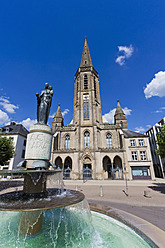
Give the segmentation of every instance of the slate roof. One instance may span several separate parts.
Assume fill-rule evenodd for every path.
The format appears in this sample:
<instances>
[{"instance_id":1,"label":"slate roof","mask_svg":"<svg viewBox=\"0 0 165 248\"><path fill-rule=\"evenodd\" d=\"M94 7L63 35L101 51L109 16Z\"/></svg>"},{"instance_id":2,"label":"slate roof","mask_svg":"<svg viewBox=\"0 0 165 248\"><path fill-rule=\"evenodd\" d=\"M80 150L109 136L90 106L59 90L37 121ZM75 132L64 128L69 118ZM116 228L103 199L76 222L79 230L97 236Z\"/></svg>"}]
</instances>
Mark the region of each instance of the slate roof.
<instances>
[{"instance_id":1,"label":"slate roof","mask_svg":"<svg viewBox=\"0 0 165 248\"><path fill-rule=\"evenodd\" d=\"M126 129L122 129L123 132L125 137L147 137L147 136L138 132L133 131Z\"/></svg>"},{"instance_id":2,"label":"slate roof","mask_svg":"<svg viewBox=\"0 0 165 248\"><path fill-rule=\"evenodd\" d=\"M0 128L1 134L6 134L11 135L18 134L23 136L26 137L29 132L22 124L16 124L15 122L11 122L10 125L7 125Z\"/></svg>"}]
</instances>

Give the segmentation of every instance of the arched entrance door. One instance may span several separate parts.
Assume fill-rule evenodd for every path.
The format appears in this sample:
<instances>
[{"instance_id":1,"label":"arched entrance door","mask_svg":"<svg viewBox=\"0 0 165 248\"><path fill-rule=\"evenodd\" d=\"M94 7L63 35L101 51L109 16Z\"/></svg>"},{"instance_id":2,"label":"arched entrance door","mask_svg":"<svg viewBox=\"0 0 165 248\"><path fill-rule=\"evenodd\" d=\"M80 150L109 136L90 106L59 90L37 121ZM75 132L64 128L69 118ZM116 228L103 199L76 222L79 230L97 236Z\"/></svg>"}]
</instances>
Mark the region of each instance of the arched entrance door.
<instances>
[{"instance_id":1,"label":"arched entrance door","mask_svg":"<svg viewBox=\"0 0 165 248\"><path fill-rule=\"evenodd\" d=\"M67 157L66 158L64 164L64 168L63 173L64 179L70 179L70 174L72 170L72 160L69 156Z\"/></svg>"},{"instance_id":2,"label":"arched entrance door","mask_svg":"<svg viewBox=\"0 0 165 248\"><path fill-rule=\"evenodd\" d=\"M63 165L62 166L62 161L61 157L57 157L55 160L55 163L56 167L62 169Z\"/></svg>"},{"instance_id":3,"label":"arched entrance door","mask_svg":"<svg viewBox=\"0 0 165 248\"><path fill-rule=\"evenodd\" d=\"M103 159L103 170L106 172L108 172L108 178L111 179L112 177L112 167L110 158L107 156L106 155Z\"/></svg>"},{"instance_id":4,"label":"arched entrance door","mask_svg":"<svg viewBox=\"0 0 165 248\"><path fill-rule=\"evenodd\" d=\"M123 175L122 162L121 158L119 156L115 156L114 160L113 161L113 171L114 179L123 179Z\"/></svg>"},{"instance_id":5,"label":"arched entrance door","mask_svg":"<svg viewBox=\"0 0 165 248\"><path fill-rule=\"evenodd\" d=\"M84 158L83 163L83 180L88 180L92 179L92 167L91 160L88 156Z\"/></svg>"}]
</instances>

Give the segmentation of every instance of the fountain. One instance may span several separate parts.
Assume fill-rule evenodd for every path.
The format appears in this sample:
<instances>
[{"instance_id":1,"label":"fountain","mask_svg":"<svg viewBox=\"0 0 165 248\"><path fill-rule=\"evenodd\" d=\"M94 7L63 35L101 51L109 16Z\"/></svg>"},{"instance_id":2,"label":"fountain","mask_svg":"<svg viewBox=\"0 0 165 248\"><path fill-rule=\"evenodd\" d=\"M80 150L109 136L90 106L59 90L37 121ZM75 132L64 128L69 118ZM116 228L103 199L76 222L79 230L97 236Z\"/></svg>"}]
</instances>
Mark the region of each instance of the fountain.
<instances>
[{"instance_id":1,"label":"fountain","mask_svg":"<svg viewBox=\"0 0 165 248\"><path fill-rule=\"evenodd\" d=\"M8 248L9 247L56 247L60 248L67 247L69 248L74 247L88 248L93 247L128 247L128 241L132 240L129 247L152 247L140 237L120 224L116 224L113 219L111 222L102 216L95 213L91 215L87 201L82 193L74 190L67 190L63 188L62 171L53 164L50 160L52 137L51 129L47 124L51 104L53 93L52 87L46 83L45 88L40 95L36 92L37 100L37 124L30 127L30 132L27 138L27 143L25 156L25 160L19 164L15 170L9 171L1 171L0 175L7 176L16 176L20 175L24 177L23 190L18 190L11 192L3 192L0 196L0 228L1 240L0 247ZM92 216L94 216L94 227L92 224ZM115 231L115 226L117 226L117 231ZM123 233L122 238L120 233Z\"/></svg>"}]
</instances>

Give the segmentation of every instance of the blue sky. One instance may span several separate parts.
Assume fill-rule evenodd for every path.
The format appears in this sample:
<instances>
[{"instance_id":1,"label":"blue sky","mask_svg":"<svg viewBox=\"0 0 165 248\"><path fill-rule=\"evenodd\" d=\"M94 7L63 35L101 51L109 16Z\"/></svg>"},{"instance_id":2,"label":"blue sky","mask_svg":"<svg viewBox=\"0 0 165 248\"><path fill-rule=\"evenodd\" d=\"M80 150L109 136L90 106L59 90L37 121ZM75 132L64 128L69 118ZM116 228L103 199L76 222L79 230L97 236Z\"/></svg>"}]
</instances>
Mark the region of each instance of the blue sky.
<instances>
[{"instance_id":1,"label":"blue sky","mask_svg":"<svg viewBox=\"0 0 165 248\"><path fill-rule=\"evenodd\" d=\"M143 132L165 116L165 13L165 0L159 0L99 0L69 0L58 1L54 0L0 0L0 127L11 121L22 123L27 127L36 119L36 98L35 93L42 90L46 81L53 86L54 94L50 115L56 112L59 102L64 113L64 125L69 124L72 119L74 86L74 75L80 63L85 34L87 38L94 68L99 72L101 98L103 115L112 122L118 98L127 115L129 129ZM52 118L48 118L51 126Z\"/></svg>"}]
</instances>

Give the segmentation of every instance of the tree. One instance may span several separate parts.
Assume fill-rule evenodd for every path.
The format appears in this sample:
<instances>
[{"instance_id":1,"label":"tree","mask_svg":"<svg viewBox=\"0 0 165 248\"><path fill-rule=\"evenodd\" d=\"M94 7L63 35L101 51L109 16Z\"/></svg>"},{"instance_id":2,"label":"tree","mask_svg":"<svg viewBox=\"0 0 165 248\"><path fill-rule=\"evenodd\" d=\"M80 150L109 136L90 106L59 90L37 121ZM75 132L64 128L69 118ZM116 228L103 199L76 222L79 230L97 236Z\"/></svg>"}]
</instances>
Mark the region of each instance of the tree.
<instances>
[{"instance_id":1,"label":"tree","mask_svg":"<svg viewBox=\"0 0 165 248\"><path fill-rule=\"evenodd\" d=\"M10 138L4 137L1 136L0 139L0 165L2 165L2 166L6 164L8 161L9 160L15 155L15 150L14 145Z\"/></svg>"},{"instance_id":2,"label":"tree","mask_svg":"<svg viewBox=\"0 0 165 248\"><path fill-rule=\"evenodd\" d=\"M157 134L157 141L158 149L156 150L157 154L161 156L161 158L165 158L165 125L164 123L161 129L161 132Z\"/></svg>"}]
</instances>

